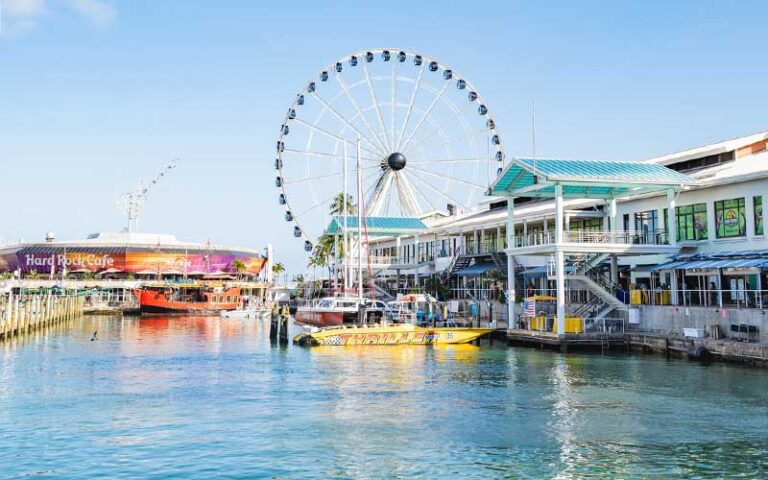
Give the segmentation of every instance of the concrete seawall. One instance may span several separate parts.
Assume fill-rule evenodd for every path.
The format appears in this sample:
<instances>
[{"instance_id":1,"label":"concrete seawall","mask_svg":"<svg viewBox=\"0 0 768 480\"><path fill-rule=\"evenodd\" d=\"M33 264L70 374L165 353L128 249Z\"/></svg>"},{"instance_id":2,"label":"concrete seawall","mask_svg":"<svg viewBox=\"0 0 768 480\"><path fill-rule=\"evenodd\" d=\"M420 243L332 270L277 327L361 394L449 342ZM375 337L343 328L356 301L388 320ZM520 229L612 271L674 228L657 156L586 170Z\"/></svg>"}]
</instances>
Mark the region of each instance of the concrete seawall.
<instances>
[{"instance_id":1,"label":"concrete seawall","mask_svg":"<svg viewBox=\"0 0 768 480\"><path fill-rule=\"evenodd\" d=\"M764 367L768 367L768 344L763 343L741 342L730 340L717 340L709 338L697 339L680 336L643 333L628 333L629 344L632 350L647 353L653 353L672 354L702 361L715 360Z\"/></svg>"},{"instance_id":2,"label":"concrete seawall","mask_svg":"<svg viewBox=\"0 0 768 480\"><path fill-rule=\"evenodd\" d=\"M711 334L714 325L718 325L720 338L740 337L731 333L731 325L746 325L756 327L757 331L752 340L761 343L768 343L768 310L754 309L737 309L705 307L659 306L640 306L640 322L639 329L643 331L676 334L683 334L683 328L693 328L702 329Z\"/></svg>"}]
</instances>

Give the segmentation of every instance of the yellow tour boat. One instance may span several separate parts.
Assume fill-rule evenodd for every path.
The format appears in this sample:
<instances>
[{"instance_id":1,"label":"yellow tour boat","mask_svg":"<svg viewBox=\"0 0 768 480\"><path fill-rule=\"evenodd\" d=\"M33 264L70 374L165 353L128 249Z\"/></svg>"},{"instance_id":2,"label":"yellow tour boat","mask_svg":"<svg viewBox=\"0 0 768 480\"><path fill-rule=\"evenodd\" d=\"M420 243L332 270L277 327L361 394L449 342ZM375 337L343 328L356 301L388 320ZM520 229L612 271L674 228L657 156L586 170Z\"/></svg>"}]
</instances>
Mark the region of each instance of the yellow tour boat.
<instances>
[{"instance_id":1,"label":"yellow tour boat","mask_svg":"<svg viewBox=\"0 0 768 480\"><path fill-rule=\"evenodd\" d=\"M380 324L356 326L343 326L318 329L295 336L293 342L302 345L321 345L325 346L336 345L340 346L381 345L421 345L462 344L470 342L495 330L490 328L454 327L422 327L407 323L398 324Z\"/></svg>"}]
</instances>

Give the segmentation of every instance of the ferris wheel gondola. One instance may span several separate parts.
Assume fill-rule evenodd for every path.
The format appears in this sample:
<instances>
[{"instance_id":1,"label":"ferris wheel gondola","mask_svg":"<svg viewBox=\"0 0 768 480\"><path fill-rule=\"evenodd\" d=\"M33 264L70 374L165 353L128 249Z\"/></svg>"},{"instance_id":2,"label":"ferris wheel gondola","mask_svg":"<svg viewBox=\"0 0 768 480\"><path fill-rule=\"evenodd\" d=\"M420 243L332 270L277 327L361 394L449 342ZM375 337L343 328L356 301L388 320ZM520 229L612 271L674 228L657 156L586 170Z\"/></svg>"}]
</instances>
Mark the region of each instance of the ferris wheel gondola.
<instances>
[{"instance_id":1,"label":"ferris wheel gondola","mask_svg":"<svg viewBox=\"0 0 768 480\"><path fill-rule=\"evenodd\" d=\"M294 236L303 239L307 252L329 223L329 208L348 183L349 199L367 216L396 217L422 217L429 213L459 209L468 210L477 204L502 168L504 160L501 137L487 104L468 80L455 69L436 59L423 54L395 48L384 48L354 53L331 62L308 81L289 107L279 130L274 165L276 171L275 184L279 191L279 204L285 208L285 220L294 224ZM359 141L362 193L357 195L353 175Z\"/></svg>"}]
</instances>

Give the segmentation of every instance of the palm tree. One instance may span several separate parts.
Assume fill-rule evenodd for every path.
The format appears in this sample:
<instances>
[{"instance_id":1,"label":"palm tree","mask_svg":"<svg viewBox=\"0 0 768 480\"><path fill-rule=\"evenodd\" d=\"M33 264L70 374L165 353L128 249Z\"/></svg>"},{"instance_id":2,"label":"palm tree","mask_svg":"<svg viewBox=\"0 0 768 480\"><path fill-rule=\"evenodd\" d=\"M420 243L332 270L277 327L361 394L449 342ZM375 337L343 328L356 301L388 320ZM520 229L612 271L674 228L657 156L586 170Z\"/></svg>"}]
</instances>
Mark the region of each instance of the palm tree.
<instances>
[{"instance_id":1,"label":"palm tree","mask_svg":"<svg viewBox=\"0 0 768 480\"><path fill-rule=\"evenodd\" d=\"M237 275L238 280L241 280L242 276L242 272L243 274L245 272L247 268L244 262L243 262L239 259L235 259L234 261L233 259L231 266L235 271Z\"/></svg>"},{"instance_id":2,"label":"palm tree","mask_svg":"<svg viewBox=\"0 0 768 480\"><path fill-rule=\"evenodd\" d=\"M330 269L329 260L335 254L342 257L344 256L345 246L326 231L318 239L307 265L319 267L328 266ZM340 192L334 198L329 208L329 214L334 217L357 214L357 205L352 203L352 196L347 194L345 202L344 193Z\"/></svg>"},{"instance_id":3,"label":"palm tree","mask_svg":"<svg viewBox=\"0 0 768 480\"><path fill-rule=\"evenodd\" d=\"M278 275L284 272L285 268L283 264L278 262L272 265L272 272L277 275Z\"/></svg>"},{"instance_id":4,"label":"palm tree","mask_svg":"<svg viewBox=\"0 0 768 480\"><path fill-rule=\"evenodd\" d=\"M357 206L352 203L352 196L348 194L347 195L346 203L344 200L344 192L339 192L333 200L330 207L329 213L334 216L347 214L348 215L355 215L357 212Z\"/></svg>"}]
</instances>

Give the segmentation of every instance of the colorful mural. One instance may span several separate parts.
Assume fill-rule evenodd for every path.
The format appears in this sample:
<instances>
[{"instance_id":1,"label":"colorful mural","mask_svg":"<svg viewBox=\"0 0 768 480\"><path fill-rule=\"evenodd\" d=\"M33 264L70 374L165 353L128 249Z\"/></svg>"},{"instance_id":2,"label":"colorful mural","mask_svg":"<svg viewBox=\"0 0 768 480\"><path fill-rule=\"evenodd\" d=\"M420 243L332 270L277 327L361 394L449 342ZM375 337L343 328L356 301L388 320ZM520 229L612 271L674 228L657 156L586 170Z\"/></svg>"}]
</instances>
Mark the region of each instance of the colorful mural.
<instances>
[{"instance_id":1,"label":"colorful mural","mask_svg":"<svg viewBox=\"0 0 768 480\"><path fill-rule=\"evenodd\" d=\"M195 250L183 251L166 249L152 250L130 248L90 247L72 248L41 246L30 246L0 253L0 271L14 271L18 269L25 273L36 272L40 274L47 274L61 272L65 269L72 274L85 272L102 273L150 274L161 272L165 274L195 274L199 275L223 273L256 275L260 273L265 263L266 259L249 252L222 250ZM242 262L244 268L239 272L235 271L236 261Z\"/></svg>"}]
</instances>

